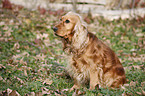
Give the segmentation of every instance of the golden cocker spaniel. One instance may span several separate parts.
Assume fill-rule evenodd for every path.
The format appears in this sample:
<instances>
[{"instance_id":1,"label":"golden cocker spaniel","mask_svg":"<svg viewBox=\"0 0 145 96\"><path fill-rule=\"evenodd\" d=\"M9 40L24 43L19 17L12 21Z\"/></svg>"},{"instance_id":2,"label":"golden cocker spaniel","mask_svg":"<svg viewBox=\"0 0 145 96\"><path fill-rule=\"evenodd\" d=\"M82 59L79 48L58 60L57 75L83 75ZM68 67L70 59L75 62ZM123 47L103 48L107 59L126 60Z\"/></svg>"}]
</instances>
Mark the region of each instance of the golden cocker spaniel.
<instances>
[{"instance_id":1,"label":"golden cocker spaniel","mask_svg":"<svg viewBox=\"0 0 145 96\"><path fill-rule=\"evenodd\" d=\"M80 85L85 85L83 84L89 83L90 85L90 89L95 89L95 87L99 85L100 86L104 88L109 87L117 87L117 88L121 85L122 85L126 82L126 78L124 69L118 58L114 52L105 44L100 40L93 34L87 31L87 27L85 22L83 20L79 14L71 12L70 12L60 18L60 23L53 27L53 29L56 35L62 38L63 44L63 49L65 50L72 55L71 58L71 60L67 67L67 70L69 74L74 80L74 86L70 89L72 90L80 87Z\"/></svg>"}]
</instances>

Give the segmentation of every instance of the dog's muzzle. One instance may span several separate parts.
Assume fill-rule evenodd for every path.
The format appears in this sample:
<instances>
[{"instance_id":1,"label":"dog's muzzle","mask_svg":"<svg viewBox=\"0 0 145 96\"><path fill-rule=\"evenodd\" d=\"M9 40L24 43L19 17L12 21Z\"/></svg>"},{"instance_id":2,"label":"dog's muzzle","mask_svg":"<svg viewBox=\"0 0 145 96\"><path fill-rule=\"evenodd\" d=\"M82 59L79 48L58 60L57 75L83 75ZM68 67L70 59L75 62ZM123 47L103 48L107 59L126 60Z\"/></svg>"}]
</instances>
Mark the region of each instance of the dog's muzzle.
<instances>
[{"instance_id":1,"label":"dog's muzzle","mask_svg":"<svg viewBox=\"0 0 145 96\"><path fill-rule=\"evenodd\" d=\"M53 31L55 32L59 29L57 27L53 27Z\"/></svg>"}]
</instances>

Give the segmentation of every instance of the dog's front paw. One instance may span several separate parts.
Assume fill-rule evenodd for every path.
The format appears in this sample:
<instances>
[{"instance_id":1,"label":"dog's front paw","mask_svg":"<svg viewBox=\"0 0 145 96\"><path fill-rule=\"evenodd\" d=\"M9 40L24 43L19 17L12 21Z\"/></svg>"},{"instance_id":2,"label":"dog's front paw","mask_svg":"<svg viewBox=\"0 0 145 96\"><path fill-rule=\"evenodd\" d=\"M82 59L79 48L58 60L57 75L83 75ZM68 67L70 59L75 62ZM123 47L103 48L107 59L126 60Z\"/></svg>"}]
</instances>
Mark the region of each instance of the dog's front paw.
<instances>
[{"instance_id":1,"label":"dog's front paw","mask_svg":"<svg viewBox=\"0 0 145 96\"><path fill-rule=\"evenodd\" d=\"M99 84L94 85L96 86L90 86L90 89L88 90L92 90L97 89L97 91L100 87Z\"/></svg>"}]
</instances>

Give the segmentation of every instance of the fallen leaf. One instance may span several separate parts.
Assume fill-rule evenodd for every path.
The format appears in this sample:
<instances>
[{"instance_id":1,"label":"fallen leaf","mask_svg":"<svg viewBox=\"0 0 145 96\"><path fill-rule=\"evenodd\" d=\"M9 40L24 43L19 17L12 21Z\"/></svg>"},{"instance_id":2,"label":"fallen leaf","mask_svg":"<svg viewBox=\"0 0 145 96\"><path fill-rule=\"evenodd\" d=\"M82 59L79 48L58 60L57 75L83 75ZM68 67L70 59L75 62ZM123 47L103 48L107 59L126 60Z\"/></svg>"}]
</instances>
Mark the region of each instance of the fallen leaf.
<instances>
[{"instance_id":1,"label":"fallen leaf","mask_svg":"<svg viewBox=\"0 0 145 96\"><path fill-rule=\"evenodd\" d=\"M141 85L142 87L145 86L145 81L140 83L142 84Z\"/></svg>"},{"instance_id":2,"label":"fallen leaf","mask_svg":"<svg viewBox=\"0 0 145 96\"><path fill-rule=\"evenodd\" d=\"M136 92L138 95L142 95L142 93L140 92Z\"/></svg>"},{"instance_id":3,"label":"fallen leaf","mask_svg":"<svg viewBox=\"0 0 145 96\"><path fill-rule=\"evenodd\" d=\"M50 94L50 90L44 87L45 88L41 88L42 90L42 95L46 94L45 95L47 94L48 96Z\"/></svg>"},{"instance_id":4,"label":"fallen leaf","mask_svg":"<svg viewBox=\"0 0 145 96\"><path fill-rule=\"evenodd\" d=\"M38 74L42 74L40 73L46 71L46 69L44 68L42 68L38 70Z\"/></svg>"},{"instance_id":5,"label":"fallen leaf","mask_svg":"<svg viewBox=\"0 0 145 96\"><path fill-rule=\"evenodd\" d=\"M36 96L35 93L36 92L33 92L25 94L25 96Z\"/></svg>"},{"instance_id":6,"label":"fallen leaf","mask_svg":"<svg viewBox=\"0 0 145 96\"><path fill-rule=\"evenodd\" d=\"M12 5L10 1L8 0L2 0L2 8L11 9L12 11Z\"/></svg>"},{"instance_id":7,"label":"fallen leaf","mask_svg":"<svg viewBox=\"0 0 145 96\"><path fill-rule=\"evenodd\" d=\"M79 96L78 93L79 90L77 88L74 93L73 92L72 96Z\"/></svg>"},{"instance_id":8,"label":"fallen leaf","mask_svg":"<svg viewBox=\"0 0 145 96\"><path fill-rule=\"evenodd\" d=\"M12 91L12 90L8 88L7 90L6 90L9 95Z\"/></svg>"},{"instance_id":9,"label":"fallen leaf","mask_svg":"<svg viewBox=\"0 0 145 96\"><path fill-rule=\"evenodd\" d=\"M28 26L31 22L31 20L29 19L24 19L24 21Z\"/></svg>"},{"instance_id":10,"label":"fallen leaf","mask_svg":"<svg viewBox=\"0 0 145 96\"><path fill-rule=\"evenodd\" d=\"M45 79L47 80L44 80L43 84L51 85L53 82L53 81L49 79Z\"/></svg>"},{"instance_id":11,"label":"fallen leaf","mask_svg":"<svg viewBox=\"0 0 145 96\"><path fill-rule=\"evenodd\" d=\"M62 73L55 73L55 75L60 76L64 76L64 75L63 71Z\"/></svg>"},{"instance_id":12,"label":"fallen leaf","mask_svg":"<svg viewBox=\"0 0 145 96\"><path fill-rule=\"evenodd\" d=\"M50 44L49 38L44 40L43 41L45 45L45 46L49 46Z\"/></svg>"},{"instance_id":13,"label":"fallen leaf","mask_svg":"<svg viewBox=\"0 0 145 96\"><path fill-rule=\"evenodd\" d=\"M35 96L43 96L41 92L37 92L36 94L35 92Z\"/></svg>"},{"instance_id":14,"label":"fallen leaf","mask_svg":"<svg viewBox=\"0 0 145 96\"><path fill-rule=\"evenodd\" d=\"M145 91L141 89L142 93L143 96L145 96Z\"/></svg>"},{"instance_id":15,"label":"fallen leaf","mask_svg":"<svg viewBox=\"0 0 145 96\"><path fill-rule=\"evenodd\" d=\"M139 95L145 96L145 91L141 89L141 92L135 92Z\"/></svg>"},{"instance_id":16,"label":"fallen leaf","mask_svg":"<svg viewBox=\"0 0 145 96\"><path fill-rule=\"evenodd\" d=\"M64 89L60 91L64 92L65 91L69 91L69 89Z\"/></svg>"},{"instance_id":17,"label":"fallen leaf","mask_svg":"<svg viewBox=\"0 0 145 96\"><path fill-rule=\"evenodd\" d=\"M144 36L144 34L143 33L139 33L135 35L139 37Z\"/></svg>"},{"instance_id":18,"label":"fallen leaf","mask_svg":"<svg viewBox=\"0 0 145 96\"><path fill-rule=\"evenodd\" d=\"M27 76L29 76L27 74L27 70L25 68L24 71L24 75Z\"/></svg>"},{"instance_id":19,"label":"fallen leaf","mask_svg":"<svg viewBox=\"0 0 145 96\"><path fill-rule=\"evenodd\" d=\"M40 8L42 7L38 6L38 11L39 9L40 14L44 15L46 13L46 9L44 8Z\"/></svg>"},{"instance_id":20,"label":"fallen leaf","mask_svg":"<svg viewBox=\"0 0 145 96\"><path fill-rule=\"evenodd\" d=\"M125 87L131 86L129 84L125 84L122 86L120 87L125 90L127 88Z\"/></svg>"},{"instance_id":21,"label":"fallen leaf","mask_svg":"<svg viewBox=\"0 0 145 96\"><path fill-rule=\"evenodd\" d=\"M0 65L0 69L5 68L3 69L7 68L1 64Z\"/></svg>"},{"instance_id":22,"label":"fallen leaf","mask_svg":"<svg viewBox=\"0 0 145 96\"><path fill-rule=\"evenodd\" d=\"M18 77L14 76L14 78L15 78L22 84L24 84L23 80Z\"/></svg>"},{"instance_id":23,"label":"fallen leaf","mask_svg":"<svg viewBox=\"0 0 145 96\"><path fill-rule=\"evenodd\" d=\"M42 42L40 39L35 39L34 42L39 45L43 43Z\"/></svg>"},{"instance_id":24,"label":"fallen leaf","mask_svg":"<svg viewBox=\"0 0 145 96\"><path fill-rule=\"evenodd\" d=\"M22 60L25 58L23 56L21 60L20 58L20 63L24 65L27 65L27 62Z\"/></svg>"},{"instance_id":25,"label":"fallen leaf","mask_svg":"<svg viewBox=\"0 0 145 96\"><path fill-rule=\"evenodd\" d=\"M2 82L3 79L0 75L0 79Z\"/></svg>"},{"instance_id":26,"label":"fallen leaf","mask_svg":"<svg viewBox=\"0 0 145 96\"><path fill-rule=\"evenodd\" d=\"M41 54L35 55L37 56L33 58L40 60L41 60L45 61L44 60L46 57L46 55L39 53Z\"/></svg>"},{"instance_id":27,"label":"fallen leaf","mask_svg":"<svg viewBox=\"0 0 145 96\"><path fill-rule=\"evenodd\" d=\"M38 39L43 40L43 39L48 37L48 34L44 33L42 34L37 34L36 37Z\"/></svg>"},{"instance_id":28,"label":"fallen leaf","mask_svg":"<svg viewBox=\"0 0 145 96\"><path fill-rule=\"evenodd\" d=\"M55 91L55 96L62 96L56 92Z\"/></svg>"},{"instance_id":29,"label":"fallen leaf","mask_svg":"<svg viewBox=\"0 0 145 96\"><path fill-rule=\"evenodd\" d=\"M15 90L14 90L8 95L11 96L22 96Z\"/></svg>"},{"instance_id":30,"label":"fallen leaf","mask_svg":"<svg viewBox=\"0 0 145 96\"><path fill-rule=\"evenodd\" d=\"M137 68L135 69L140 69L142 68L138 65L134 65L131 67Z\"/></svg>"},{"instance_id":31,"label":"fallen leaf","mask_svg":"<svg viewBox=\"0 0 145 96\"><path fill-rule=\"evenodd\" d=\"M5 25L5 22L1 21L0 24L0 26Z\"/></svg>"},{"instance_id":32,"label":"fallen leaf","mask_svg":"<svg viewBox=\"0 0 145 96\"><path fill-rule=\"evenodd\" d=\"M135 87L137 82L135 82L131 81L130 83L130 87L131 86Z\"/></svg>"}]
</instances>

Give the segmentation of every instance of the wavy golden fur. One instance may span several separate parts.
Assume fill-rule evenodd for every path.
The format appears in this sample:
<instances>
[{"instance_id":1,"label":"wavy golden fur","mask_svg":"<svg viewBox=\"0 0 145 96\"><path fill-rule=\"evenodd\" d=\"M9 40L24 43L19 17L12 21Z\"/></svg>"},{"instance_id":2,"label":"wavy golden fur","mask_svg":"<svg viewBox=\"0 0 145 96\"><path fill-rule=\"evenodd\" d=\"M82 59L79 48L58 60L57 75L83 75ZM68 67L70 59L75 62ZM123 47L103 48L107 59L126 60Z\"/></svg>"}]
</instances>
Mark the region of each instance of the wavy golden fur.
<instances>
[{"instance_id":1,"label":"wavy golden fur","mask_svg":"<svg viewBox=\"0 0 145 96\"><path fill-rule=\"evenodd\" d=\"M62 16L61 20L58 25L56 25L53 29L56 35L62 38L63 44L63 49L72 55L71 58L71 60L67 67L67 70L69 74L74 80L74 85L72 88L72 89L77 88L81 87L80 86L85 84L88 83L90 84L90 89L95 89L95 87L99 85L100 86L105 88L106 87L119 87L119 86L124 84L126 80L124 68L123 67L115 53L106 45L93 34L87 31L87 26L79 14L71 12L70 12L63 16Z\"/></svg>"}]
</instances>

